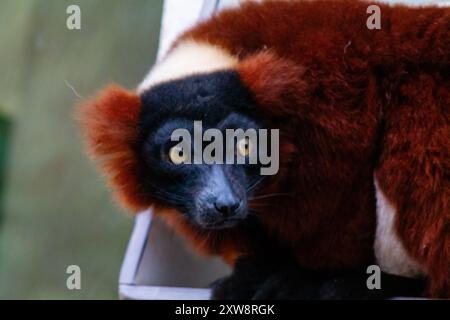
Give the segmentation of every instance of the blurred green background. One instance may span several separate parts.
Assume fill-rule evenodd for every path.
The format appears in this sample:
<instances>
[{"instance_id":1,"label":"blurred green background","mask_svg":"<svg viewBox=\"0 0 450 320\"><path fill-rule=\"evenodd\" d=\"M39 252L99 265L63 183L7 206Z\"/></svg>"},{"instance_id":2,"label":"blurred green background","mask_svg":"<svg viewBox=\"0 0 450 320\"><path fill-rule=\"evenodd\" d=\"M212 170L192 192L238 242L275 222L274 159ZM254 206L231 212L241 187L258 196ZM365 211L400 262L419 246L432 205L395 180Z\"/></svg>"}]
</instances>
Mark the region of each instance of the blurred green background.
<instances>
[{"instance_id":1,"label":"blurred green background","mask_svg":"<svg viewBox=\"0 0 450 320\"><path fill-rule=\"evenodd\" d=\"M117 298L118 274L131 229L133 220L113 203L102 179L84 154L74 115L74 106L79 99L72 89L85 98L109 82L115 81L130 89L138 84L154 61L157 48L163 0L58 0L1 0L0 5L0 216L0 299L96 299ZM81 267L82 290L67 290L66 285L66 267L73 264ZM66 25L66 8L73 4L80 5L82 30L67 30Z\"/></svg>"}]
</instances>

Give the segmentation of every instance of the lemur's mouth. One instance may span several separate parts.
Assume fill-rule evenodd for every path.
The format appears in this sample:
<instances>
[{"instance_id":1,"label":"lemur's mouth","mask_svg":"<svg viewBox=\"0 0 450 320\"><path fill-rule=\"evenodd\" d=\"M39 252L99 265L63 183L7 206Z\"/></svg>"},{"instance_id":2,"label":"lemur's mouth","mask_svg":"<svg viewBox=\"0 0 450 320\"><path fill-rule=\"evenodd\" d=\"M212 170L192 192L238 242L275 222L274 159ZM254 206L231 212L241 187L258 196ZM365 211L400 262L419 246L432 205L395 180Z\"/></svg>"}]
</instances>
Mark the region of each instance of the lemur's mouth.
<instances>
[{"instance_id":1,"label":"lemur's mouth","mask_svg":"<svg viewBox=\"0 0 450 320\"><path fill-rule=\"evenodd\" d=\"M238 218L231 218L229 219L225 219L217 222L206 224L205 223L202 227L206 229L211 229L215 230L222 229L230 228L234 227L242 221L244 219Z\"/></svg>"}]
</instances>

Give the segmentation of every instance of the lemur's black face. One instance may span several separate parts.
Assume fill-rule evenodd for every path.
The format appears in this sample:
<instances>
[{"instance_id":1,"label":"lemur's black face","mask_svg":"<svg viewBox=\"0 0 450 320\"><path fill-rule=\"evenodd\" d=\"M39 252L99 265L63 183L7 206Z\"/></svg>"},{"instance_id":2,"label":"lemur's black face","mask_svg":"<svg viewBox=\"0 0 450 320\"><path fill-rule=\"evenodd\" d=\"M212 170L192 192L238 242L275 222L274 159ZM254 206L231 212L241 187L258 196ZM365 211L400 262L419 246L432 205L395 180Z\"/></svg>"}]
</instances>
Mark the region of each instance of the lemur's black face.
<instances>
[{"instance_id":1,"label":"lemur's black face","mask_svg":"<svg viewBox=\"0 0 450 320\"><path fill-rule=\"evenodd\" d=\"M176 208L193 223L204 228L217 229L234 226L248 216L247 202L254 187L262 179L258 164L235 164L225 164L227 152L239 153L247 157L249 145L236 140L236 147L229 151L224 140L223 164L194 163L194 142L192 142L190 163L186 163L187 155L179 150L179 140L172 141L171 136L176 129L186 129L194 141L194 121L201 121L202 132L212 128L220 130L225 138L225 129L259 129L260 125L255 115L255 109L248 92L241 84L237 73L232 71L225 71L204 75L198 75L166 83L153 87L141 95L142 106L140 129L144 139L141 152L147 166L145 181L146 185L156 199L163 204ZM201 142L201 149L203 150L211 142Z\"/></svg>"}]
</instances>

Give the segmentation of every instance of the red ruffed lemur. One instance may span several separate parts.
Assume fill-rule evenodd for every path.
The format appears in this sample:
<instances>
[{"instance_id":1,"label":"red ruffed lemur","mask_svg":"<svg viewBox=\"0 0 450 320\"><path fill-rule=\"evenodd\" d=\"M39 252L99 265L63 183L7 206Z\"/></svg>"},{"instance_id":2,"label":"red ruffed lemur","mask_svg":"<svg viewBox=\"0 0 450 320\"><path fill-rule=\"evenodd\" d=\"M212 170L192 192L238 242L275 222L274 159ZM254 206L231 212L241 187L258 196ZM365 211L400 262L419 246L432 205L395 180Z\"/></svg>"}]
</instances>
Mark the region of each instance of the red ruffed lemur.
<instances>
[{"instance_id":1,"label":"red ruffed lemur","mask_svg":"<svg viewBox=\"0 0 450 320\"><path fill-rule=\"evenodd\" d=\"M428 297L450 299L450 8L391 6L381 4L381 29L370 30L367 26L367 3L358 1L271 1L243 4L238 8L224 11L197 25L180 36L166 56L154 66L135 92L112 85L81 107L81 115L90 154L99 161L120 203L135 212L151 207L201 252L220 256L234 267L233 274L213 284L213 298L307 298L316 299L357 298L383 298L395 295L423 294ZM194 120L201 120L205 128L260 128L279 129L279 172L272 176L261 176L255 164L184 164L170 138L172 131L181 127L191 132ZM382 290L367 290L365 268L372 264L378 264L383 272ZM425 289L421 282L408 282L414 278L427 280Z\"/></svg>"}]
</instances>

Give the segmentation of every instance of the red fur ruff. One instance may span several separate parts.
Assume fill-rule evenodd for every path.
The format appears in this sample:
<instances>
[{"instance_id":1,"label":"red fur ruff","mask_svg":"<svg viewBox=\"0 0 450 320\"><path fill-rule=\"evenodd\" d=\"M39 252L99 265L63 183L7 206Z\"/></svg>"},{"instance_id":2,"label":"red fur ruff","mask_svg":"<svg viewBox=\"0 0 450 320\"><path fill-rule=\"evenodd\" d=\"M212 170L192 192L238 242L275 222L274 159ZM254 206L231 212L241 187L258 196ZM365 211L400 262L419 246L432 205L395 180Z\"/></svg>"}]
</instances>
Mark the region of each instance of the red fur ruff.
<instances>
[{"instance_id":1,"label":"red fur ruff","mask_svg":"<svg viewBox=\"0 0 450 320\"><path fill-rule=\"evenodd\" d=\"M147 208L152 204L151 197L141 187L140 177L144 167L137 153L140 143L137 130L139 115L141 106L140 99L136 94L125 90L116 85L111 85L99 93L97 97L84 103L79 109L79 115L84 131L88 151L92 158L98 161L99 165L109 179L110 185L114 190L118 201L128 208L136 212Z\"/></svg>"}]
</instances>

